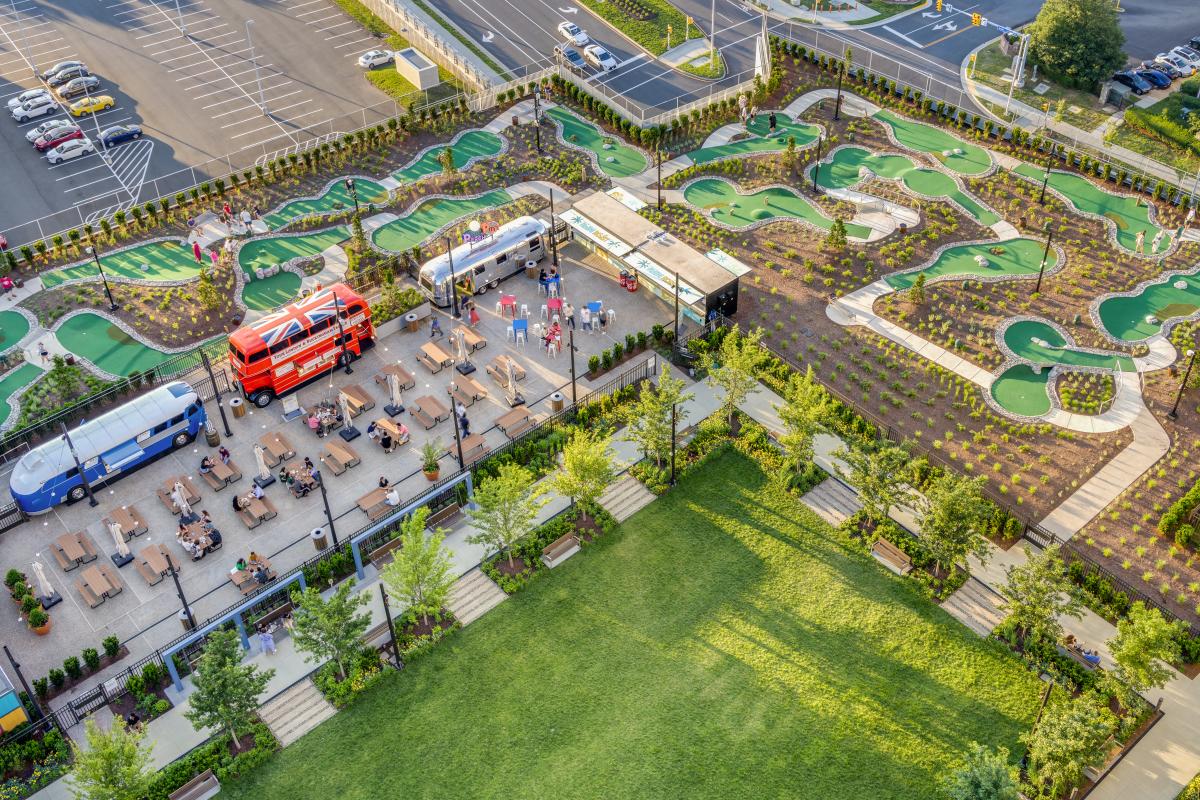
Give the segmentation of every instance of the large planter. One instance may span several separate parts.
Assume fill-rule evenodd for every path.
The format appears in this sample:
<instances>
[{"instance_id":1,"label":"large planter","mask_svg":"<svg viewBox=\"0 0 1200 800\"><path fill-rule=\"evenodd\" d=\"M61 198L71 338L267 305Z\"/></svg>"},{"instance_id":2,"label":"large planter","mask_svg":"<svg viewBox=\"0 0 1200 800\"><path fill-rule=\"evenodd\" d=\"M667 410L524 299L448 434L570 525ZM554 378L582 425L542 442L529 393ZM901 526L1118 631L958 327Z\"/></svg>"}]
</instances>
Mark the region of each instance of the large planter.
<instances>
[{"instance_id":1,"label":"large planter","mask_svg":"<svg viewBox=\"0 0 1200 800\"><path fill-rule=\"evenodd\" d=\"M428 481L433 482L437 481L440 475L440 469L431 471L427 470L423 470L424 475Z\"/></svg>"},{"instance_id":2,"label":"large planter","mask_svg":"<svg viewBox=\"0 0 1200 800\"><path fill-rule=\"evenodd\" d=\"M429 317L433 311L430 302L426 302L402 314L376 326L376 338L380 339L399 332L405 329L405 318L409 315L413 315L418 322Z\"/></svg>"},{"instance_id":3,"label":"large planter","mask_svg":"<svg viewBox=\"0 0 1200 800\"><path fill-rule=\"evenodd\" d=\"M47 621L44 626L31 628L37 635L41 636L45 636L51 631L52 623L51 619L47 619Z\"/></svg>"}]
</instances>

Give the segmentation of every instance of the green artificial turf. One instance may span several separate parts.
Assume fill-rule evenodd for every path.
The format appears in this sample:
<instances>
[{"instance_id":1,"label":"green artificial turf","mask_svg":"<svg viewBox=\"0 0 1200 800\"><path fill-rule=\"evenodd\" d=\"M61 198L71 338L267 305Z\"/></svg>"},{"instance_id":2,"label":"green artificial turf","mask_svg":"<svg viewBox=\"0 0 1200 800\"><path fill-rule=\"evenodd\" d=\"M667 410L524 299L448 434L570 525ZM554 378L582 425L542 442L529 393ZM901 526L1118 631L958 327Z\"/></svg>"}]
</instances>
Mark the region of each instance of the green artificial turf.
<instances>
[{"instance_id":1,"label":"green artificial turf","mask_svg":"<svg viewBox=\"0 0 1200 800\"><path fill-rule=\"evenodd\" d=\"M938 779L961 760L971 740L1017 749L1017 735L1033 721L1040 682L997 643L981 640L922 596L915 582L891 575L768 479L754 462L732 451L718 457L610 534L372 690L351 706L243 778L222 786L226 800L321 798L784 798L902 800L933 797Z\"/></svg>"}]
</instances>

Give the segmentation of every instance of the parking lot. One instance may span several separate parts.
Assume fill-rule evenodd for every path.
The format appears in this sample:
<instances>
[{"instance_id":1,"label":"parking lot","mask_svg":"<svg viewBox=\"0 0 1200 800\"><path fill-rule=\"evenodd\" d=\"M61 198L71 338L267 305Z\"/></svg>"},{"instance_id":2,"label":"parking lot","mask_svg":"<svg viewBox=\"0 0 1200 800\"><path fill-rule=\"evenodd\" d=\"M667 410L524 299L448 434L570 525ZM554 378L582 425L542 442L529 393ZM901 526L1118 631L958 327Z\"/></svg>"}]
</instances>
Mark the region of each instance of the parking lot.
<instances>
[{"instance_id":1,"label":"parking lot","mask_svg":"<svg viewBox=\"0 0 1200 800\"><path fill-rule=\"evenodd\" d=\"M16 0L0 9L0 95L6 100L38 84L33 75L59 61L80 58L102 82L100 92L116 99L116 106L80 122L87 136L114 124L139 124L146 134L144 139L117 147L109 156L86 156L48 169L25 140L24 131L42 119L22 125L0 119L0 169L10 190L0 201L0 227L15 241L28 239L27 229L13 230L17 224L65 209L76 209L46 225L45 234L140 200L180 190L193 182L188 166L209 164L195 179L219 175L312 136L351 129L363 124L361 109L378 105L380 113L392 107L385 97L362 78L354 58L379 42L328 0L180 0L177 13L175 0Z\"/></svg>"}]
</instances>

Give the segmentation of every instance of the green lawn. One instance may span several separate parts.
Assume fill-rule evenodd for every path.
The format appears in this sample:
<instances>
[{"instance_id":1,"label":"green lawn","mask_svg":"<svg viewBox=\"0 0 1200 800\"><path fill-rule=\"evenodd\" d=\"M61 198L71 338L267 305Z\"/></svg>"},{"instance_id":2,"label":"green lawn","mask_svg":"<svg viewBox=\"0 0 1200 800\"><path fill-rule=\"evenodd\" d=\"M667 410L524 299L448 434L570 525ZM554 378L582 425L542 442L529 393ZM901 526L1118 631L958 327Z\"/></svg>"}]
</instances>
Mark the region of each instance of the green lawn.
<instances>
[{"instance_id":1,"label":"green lawn","mask_svg":"<svg viewBox=\"0 0 1200 800\"><path fill-rule=\"evenodd\" d=\"M971 740L1017 748L1017 734L1032 723L1040 682L996 643L981 640L922 597L915 583L889 574L792 498L771 486L759 466L734 451L721 455L618 529L415 662L251 774L222 788L222 797L237 800L313 797L360 798L792 798L902 800L932 797L934 782L960 760Z\"/></svg>"}]
</instances>

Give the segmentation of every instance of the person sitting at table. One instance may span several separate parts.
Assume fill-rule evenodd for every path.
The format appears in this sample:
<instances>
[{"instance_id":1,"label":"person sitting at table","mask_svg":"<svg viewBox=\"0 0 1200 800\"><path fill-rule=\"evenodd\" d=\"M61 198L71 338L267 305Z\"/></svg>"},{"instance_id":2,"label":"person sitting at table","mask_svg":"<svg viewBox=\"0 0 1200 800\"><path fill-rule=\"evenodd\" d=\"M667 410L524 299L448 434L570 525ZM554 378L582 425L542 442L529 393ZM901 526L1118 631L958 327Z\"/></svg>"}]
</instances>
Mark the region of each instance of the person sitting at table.
<instances>
[{"instance_id":1,"label":"person sitting at table","mask_svg":"<svg viewBox=\"0 0 1200 800\"><path fill-rule=\"evenodd\" d=\"M376 440L380 437L381 433L376 422L372 420L367 427L366 433L370 439Z\"/></svg>"},{"instance_id":2,"label":"person sitting at table","mask_svg":"<svg viewBox=\"0 0 1200 800\"><path fill-rule=\"evenodd\" d=\"M400 501L400 496L396 488L392 486L386 494L384 500L385 504L392 507L399 505Z\"/></svg>"},{"instance_id":3,"label":"person sitting at table","mask_svg":"<svg viewBox=\"0 0 1200 800\"><path fill-rule=\"evenodd\" d=\"M311 473L314 468L314 463L310 457L305 457L303 463L306 470Z\"/></svg>"},{"instance_id":4,"label":"person sitting at table","mask_svg":"<svg viewBox=\"0 0 1200 800\"><path fill-rule=\"evenodd\" d=\"M399 440L400 443L404 443L408 441L409 437L409 430L405 424L400 423L398 428Z\"/></svg>"},{"instance_id":5,"label":"person sitting at table","mask_svg":"<svg viewBox=\"0 0 1200 800\"><path fill-rule=\"evenodd\" d=\"M184 549L191 557L193 561L199 560L203 557L204 553L203 549L196 544L188 540L184 540L182 544Z\"/></svg>"},{"instance_id":6,"label":"person sitting at table","mask_svg":"<svg viewBox=\"0 0 1200 800\"><path fill-rule=\"evenodd\" d=\"M315 410L309 415L307 422L308 426L312 432L319 436L323 436L323 434L320 430L321 425L320 420Z\"/></svg>"},{"instance_id":7,"label":"person sitting at table","mask_svg":"<svg viewBox=\"0 0 1200 800\"><path fill-rule=\"evenodd\" d=\"M265 493L262 487L255 482L252 486L251 492L254 498L258 499L262 499L264 497Z\"/></svg>"},{"instance_id":8,"label":"person sitting at table","mask_svg":"<svg viewBox=\"0 0 1200 800\"><path fill-rule=\"evenodd\" d=\"M264 585L268 583L270 579L269 575L266 569L261 566L254 572L254 578L256 582L261 585Z\"/></svg>"},{"instance_id":9,"label":"person sitting at table","mask_svg":"<svg viewBox=\"0 0 1200 800\"><path fill-rule=\"evenodd\" d=\"M239 512L247 508L249 504L249 499L242 496L234 495L232 502L232 507L235 512Z\"/></svg>"},{"instance_id":10,"label":"person sitting at table","mask_svg":"<svg viewBox=\"0 0 1200 800\"><path fill-rule=\"evenodd\" d=\"M1098 652L1094 650L1083 650L1082 655L1084 660L1093 665L1099 665L1101 660Z\"/></svg>"},{"instance_id":11,"label":"person sitting at table","mask_svg":"<svg viewBox=\"0 0 1200 800\"><path fill-rule=\"evenodd\" d=\"M221 446L218 451L218 455L220 459L223 464L228 464L231 459L231 454L229 450L225 447Z\"/></svg>"},{"instance_id":12,"label":"person sitting at table","mask_svg":"<svg viewBox=\"0 0 1200 800\"><path fill-rule=\"evenodd\" d=\"M541 267L539 274L539 282L543 285L545 285L549 277L545 268L546 267Z\"/></svg>"},{"instance_id":13,"label":"person sitting at table","mask_svg":"<svg viewBox=\"0 0 1200 800\"><path fill-rule=\"evenodd\" d=\"M387 488L390 482L386 477L380 476L378 483L378 488Z\"/></svg>"},{"instance_id":14,"label":"person sitting at table","mask_svg":"<svg viewBox=\"0 0 1200 800\"><path fill-rule=\"evenodd\" d=\"M214 550L220 547L222 543L222 535L218 529L213 528L208 531L209 544L208 549Z\"/></svg>"},{"instance_id":15,"label":"person sitting at table","mask_svg":"<svg viewBox=\"0 0 1200 800\"><path fill-rule=\"evenodd\" d=\"M247 563L245 558L239 557L235 564L235 571L245 571L247 568Z\"/></svg>"},{"instance_id":16,"label":"person sitting at table","mask_svg":"<svg viewBox=\"0 0 1200 800\"><path fill-rule=\"evenodd\" d=\"M178 526L177 535L179 537L185 537L188 533L188 528L186 524L181 521Z\"/></svg>"},{"instance_id":17,"label":"person sitting at table","mask_svg":"<svg viewBox=\"0 0 1200 800\"><path fill-rule=\"evenodd\" d=\"M380 438L379 442L384 452L390 454L394 448L394 442L389 432L384 432Z\"/></svg>"},{"instance_id":18,"label":"person sitting at table","mask_svg":"<svg viewBox=\"0 0 1200 800\"><path fill-rule=\"evenodd\" d=\"M212 470L214 461L208 456L204 456L200 464L199 469L200 474L207 474Z\"/></svg>"},{"instance_id":19,"label":"person sitting at table","mask_svg":"<svg viewBox=\"0 0 1200 800\"><path fill-rule=\"evenodd\" d=\"M201 515L201 522L206 532L213 530L214 524L208 511L206 510L202 510Z\"/></svg>"},{"instance_id":20,"label":"person sitting at table","mask_svg":"<svg viewBox=\"0 0 1200 800\"><path fill-rule=\"evenodd\" d=\"M262 558L257 552L252 550L249 555L249 560L252 564L260 562Z\"/></svg>"}]
</instances>

